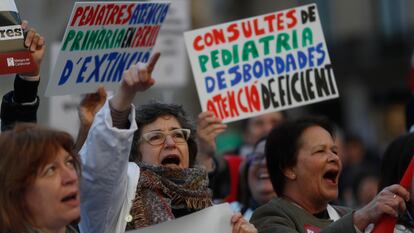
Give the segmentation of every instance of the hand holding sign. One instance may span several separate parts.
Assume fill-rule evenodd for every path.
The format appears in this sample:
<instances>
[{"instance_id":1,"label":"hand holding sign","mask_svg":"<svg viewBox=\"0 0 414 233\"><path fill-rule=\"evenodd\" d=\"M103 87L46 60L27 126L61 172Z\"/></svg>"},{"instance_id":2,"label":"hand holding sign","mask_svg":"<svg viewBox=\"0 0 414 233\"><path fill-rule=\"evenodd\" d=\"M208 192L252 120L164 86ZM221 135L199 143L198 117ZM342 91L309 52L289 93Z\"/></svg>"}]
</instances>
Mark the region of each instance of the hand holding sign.
<instances>
[{"instance_id":1,"label":"hand holding sign","mask_svg":"<svg viewBox=\"0 0 414 233\"><path fill-rule=\"evenodd\" d=\"M397 222L397 218L392 216L393 215L383 215L381 219L376 223L374 229L370 232L375 233L393 233ZM406 189L411 191L411 186L414 173L414 157L411 157L411 161L408 166L403 176L400 181L400 185ZM396 194L395 196L394 194L395 198L397 198Z\"/></svg>"},{"instance_id":2,"label":"hand holding sign","mask_svg":"<svg viewBox=\"0 0 414 233\"><path fill-rule=\"evenodd\" d=\"M117 92L114 97L111 101L111 106L115 109L119 111L124 111L129 109L134 97L137 92L142 92L146 90L152 86L156 82L152 77L152 73L155 66L160 56L160 53L155 53L150 59L149 63L145 65L139 64L133 65L127 70L123 74L122 80Z\"/></svg>"},{"instance_id":3,"label":"hand holding sign","mask_svg":"<svg viewBox=\"0 0 414 233\"><path fill-rule=\"evenodd\" d=\"M34 28L30 28L27 33L24 43L31 53L32 58L35 63L37 67L37 69L30 73L25 73L22 75L29 76L38 76L40 72L40 69L41 63L44 57L45 51L45 41L44 37L39 35ZM24 31L26 31L29 27L29 26L27 21L23 21L21 26Z\"/></svg>"},{"instance_id":4,"label":"hand holding sign","mask_svg":"<svg viewBox=\"0 0 414 233\"><path fill-rule=\"evenodd\" d=\"M208 171L213 169L212 164L211 158L213 157L216 150L216 137L227 129L227 125L222 123L222 120L216 117L213 112L206 111L199 114L197 122L197 134L198 156L197 157L200 163L203 164Z\"/></svg>"},{"instance_id":5,"label":"hand holding sign","mask_svg":"<svg viewBox=\"0 0 414 233\"><path fill-rule=\"evenodd\" d=\"M90 94L86 94L80 103L79 109L79 113L80 124L83 126L89 127L92 125L94 118L96 114L101 108L104 104L107 98L107 94L105 88L101 85L96 92Z\"/></svg>"},{"instance_id":6,"label":"hand holding sign","mask_svg":"<svg viewBox=\"0 0 414 233\"><path fill-rule=\"evenodd\" d=\"M233 226L232 231L232 233L256 233L258 232L254 225L250 223L245 219L244 219L240 213L237 213L232 216L231 221Z\"/></svg>"},{"instance_id":7,"label":"hand holding sign","mask_svg":"<svg viewBox=\"0 0 414 233\"><path fill-rule=\"evenodd\" d=\"M107 95L105 88L101 85L95 93L87 94L84 97L81 101L79 107L78 114L80 122L80 125L77 138L76 137L75 149L76 153L80 151L86 139L93 122L96 114L102 107L106 101Z\"/></svg>"},{"instance_id":8,"label":"hand holding sign","mask_svg":"<svg viewBox=\"0 0 414 233\"><path fill-rule=\"evenodd\" d=\"M370 203L361 209L355 212L353 217L355 226L357 226L360 230L364 230L370 223L375 223L385 214L397 217L399 212L406 210L405 201L409 201L409 193L405 188L400 185L395 184L387 187L382 190Z\"/></svg>"}]
</instances>

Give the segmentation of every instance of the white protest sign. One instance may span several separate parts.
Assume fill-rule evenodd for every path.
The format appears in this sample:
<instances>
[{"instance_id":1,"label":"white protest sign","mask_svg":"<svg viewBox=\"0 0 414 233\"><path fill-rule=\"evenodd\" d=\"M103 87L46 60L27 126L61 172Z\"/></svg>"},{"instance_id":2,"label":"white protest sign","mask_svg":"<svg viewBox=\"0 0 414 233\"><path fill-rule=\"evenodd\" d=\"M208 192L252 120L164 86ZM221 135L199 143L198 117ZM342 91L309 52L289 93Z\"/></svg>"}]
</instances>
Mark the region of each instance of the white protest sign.
<instances>
[{"instance_id":1,"label":"white protest sign","mask_svg":"<svg viewBox=\"0 0 414 233\"><path fill-rule=\"evenodd\" d=\"M128 231L125 233L195 233L193 232L202 233L232 233L231 218L233 213L228 203L223 204L217 205L201 210L189 215L159 224L144 228L132 231Z\"/></svg>"},{"instance_id":2,"label":"white protest sign","mask_svg":"<svg viewBox=\"0 0 414 233\"><path fill-rule=\"evenodd\" d=\"M189 30L191 22L190 1L188 0L175 0L171 2L168 14L159 33L156 46L154 47L153 51L161 53L163 59L159 59L157 63L156 68L153 72L152 76L156 79L156 87L185 87L189 80L188 73L189 62L186 53L185 44L183 34L184 32Z\"/></svg>"},{"instance_id":3,"label":"white protest sign","mask_svg":"<svg viewBox=\"0 0 414 233\"><path fill-rule=\"evenodd\" d=\"M169 7L169 3L163 2L116 2L77 2L74 7L63 39L58 59L46 90L46 96L89 93L95 92L99 85L104 85L108 91L116 89L124 71L131 65L140 62L148 62L159 31L166 17Z\"/></svg>"},{"instance_id":4,"label":"white protest sign","mask_svg":"<svg viewBox=\"0 0 414 233\"><path fill-rule=\"evenodd\" d=\"M229 122L259 115L265 113L286 109L335 98L339 96L316 5L312 4L295 8L191 31L184 33L187 50L189 55L197 89L203 111L210 110L225 122Z\"/></svg>"}]
</instances>

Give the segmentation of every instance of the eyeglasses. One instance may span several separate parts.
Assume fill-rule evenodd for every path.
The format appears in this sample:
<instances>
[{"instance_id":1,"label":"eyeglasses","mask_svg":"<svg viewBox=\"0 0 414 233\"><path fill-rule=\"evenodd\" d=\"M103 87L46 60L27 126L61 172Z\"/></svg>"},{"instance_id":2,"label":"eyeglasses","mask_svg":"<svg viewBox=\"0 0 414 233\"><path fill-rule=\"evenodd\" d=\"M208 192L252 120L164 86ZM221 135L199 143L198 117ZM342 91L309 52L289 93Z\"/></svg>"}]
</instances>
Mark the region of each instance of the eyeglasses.
<instances>
[{"instance_id":1,"label":"eyeglasses","mask_svg":"<svg viewBox=\"0 0 414 233\"><path fill-rule=\"evenodd\" d=\"M169 134L175 143L186 143L190 135L190 129L178 128L180 129L174 129L168 132L168 133L161 131L154 131L148 132L143 134L140 140L141 141L142 139L149 143L151 145L156 146L165 143L166 138Z\"/></svg>"}]
</instances>

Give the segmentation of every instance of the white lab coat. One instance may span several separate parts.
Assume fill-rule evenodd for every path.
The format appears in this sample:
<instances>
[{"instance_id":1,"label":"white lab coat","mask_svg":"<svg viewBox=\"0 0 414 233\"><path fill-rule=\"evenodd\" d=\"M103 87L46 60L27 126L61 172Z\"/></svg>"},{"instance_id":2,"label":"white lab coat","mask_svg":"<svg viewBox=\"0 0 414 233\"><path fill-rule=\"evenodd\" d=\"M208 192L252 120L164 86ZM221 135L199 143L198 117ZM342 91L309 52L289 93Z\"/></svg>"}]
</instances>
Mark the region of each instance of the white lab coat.
<instances>
[{"instance_id":1,"label":"white lab coat","mask_svg":"<svg viewBox=\"0 0 414 233\"><path fill-rule=\"evenodd\" d=\"M81 186L81 220L79 226L81 233L121 233L125 232L126 224L135 194L140 173L140 170L136 163L128 162L129 154L134 133L137 129L135 118L135 109L133 105L129 117L131 124L130 129L120 129L113 127L108 100L100 111L96 114L95 119L89 133L85 143L80 152L82 167Z\"/></svg>"}]
</instances>

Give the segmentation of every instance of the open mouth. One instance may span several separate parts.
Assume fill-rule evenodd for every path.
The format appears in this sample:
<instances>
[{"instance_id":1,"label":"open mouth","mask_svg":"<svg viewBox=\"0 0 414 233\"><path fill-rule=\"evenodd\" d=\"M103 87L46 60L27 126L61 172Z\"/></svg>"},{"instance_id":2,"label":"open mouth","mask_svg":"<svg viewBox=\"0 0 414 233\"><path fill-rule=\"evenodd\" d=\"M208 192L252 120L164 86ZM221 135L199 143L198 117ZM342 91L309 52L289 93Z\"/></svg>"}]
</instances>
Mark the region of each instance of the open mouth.
<instances>
[{"instance_id":1,"label":"open mouth","mask_svg":"<svg viewBox=\"0 0 414 233\"><path fill-rule=\"evenodd\" d=\"M337 184L337 180L339 173L339 171L337 170L331 169L333 170L328 170L323 176L323 178L331 183L336 185Z\"/></svg>"},{"instance_id":2,"label":"open mouth","mask_svg":"<svg viewBox=\"0 0 414 233\"><path fill-rule=\"evenodd\" d=\"M78 197L78 193L77 192L73 192L67 195L63 198L62 197L61 202L72 205L77 205L79 201Z\"/></svg>"},{"instance_id":3,"label":"open mouth","mask_svg":"<svg viewBox=\"0 0 414 233\"><path fill-rule=\"evenodd\" d=\"M161 164L161 165L166 166L179 166L181 161L179 156L175 155L170 155L166 156L166 157L162 159Z\"/></svg>"},{"instance_id":4,"label":"open mouth","mask_svg":"<svg viewBox=\"0 0 414 233\"><path fill-rule=\"evenodd\" d=\"M269 179L269 173L266 171L261 171L257 173L257 178L260 179Z\"/></svg>"}]
</instances>

